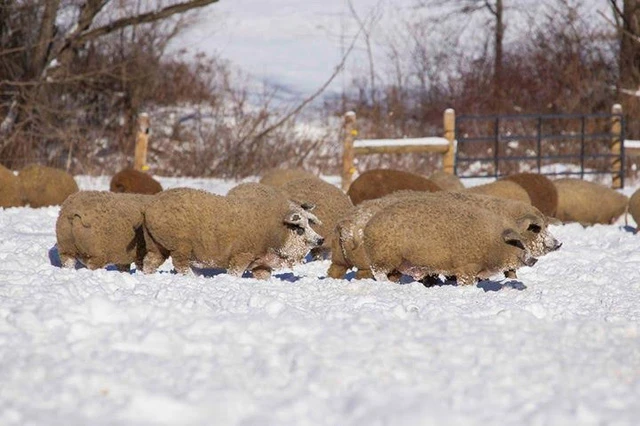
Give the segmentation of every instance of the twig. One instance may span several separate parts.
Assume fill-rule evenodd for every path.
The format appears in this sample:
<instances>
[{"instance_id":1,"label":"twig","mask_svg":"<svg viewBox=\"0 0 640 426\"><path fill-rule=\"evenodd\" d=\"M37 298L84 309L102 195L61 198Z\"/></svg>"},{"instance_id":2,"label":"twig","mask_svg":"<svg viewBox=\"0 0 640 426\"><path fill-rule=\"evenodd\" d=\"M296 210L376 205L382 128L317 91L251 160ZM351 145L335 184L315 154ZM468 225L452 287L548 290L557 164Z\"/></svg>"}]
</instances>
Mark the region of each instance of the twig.
<instances>
[{"instance_id":1,"label":"twig","mask_svg":"<svg viewBox=\"0 0 640 426\"><path fill-rule=\"evenodd\" d=\"M283 124L292 117L299 113L301 110L323 93L326 89L342 70L348 57L355 46L355 44L362 30L362 27L354 37L349 47L343 56L340 63L336 67L335 71L323 85L311 95L305 99L294 109L277 122L265 129L253 138L254 141L263 137Z\"/></svg>"}]
</instances>

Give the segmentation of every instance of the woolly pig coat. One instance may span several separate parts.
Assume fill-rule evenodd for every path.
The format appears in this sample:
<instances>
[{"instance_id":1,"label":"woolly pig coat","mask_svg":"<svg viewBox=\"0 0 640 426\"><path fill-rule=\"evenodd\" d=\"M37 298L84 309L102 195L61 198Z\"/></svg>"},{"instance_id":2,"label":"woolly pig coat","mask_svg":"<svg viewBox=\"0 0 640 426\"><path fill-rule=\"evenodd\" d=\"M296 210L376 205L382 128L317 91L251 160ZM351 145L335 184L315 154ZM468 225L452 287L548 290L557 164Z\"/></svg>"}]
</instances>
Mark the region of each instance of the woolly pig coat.
<instances>
[{"instance_id":1,"label":"woolly pig coat","mask_svg":"<svg viewBox=\"0 0 640 426\"><path fill-rule=\"evenodd\" d=\"M366 200L379 198L400 190L410 190L430 192L438 191L442 189L432 181L425 177L417 174L397 170L385 169L376 169L374 170L366 171L356 178L350 186L347 193L354 205L357 205Z\"/></svg>"},{"instance_id":2,"label":"woolly pig coat","mask_svg":"<svg viewBox=\"0 0 640 426\"><path fill-rule=\"evenodd\" d=\"M56 205L61 205L68 196L78 191L78 186L73 177L68 173L60 169L37 165L28 165L19 171L18 177L20 181L25 199L27 204L34 208Z\"/></svg>"},{"instance_id":3,"label":"woolly pig coat","mask_svg":"<svg viewBox=\"0 0 640 426\"><path fill-rule=\"evenodd\" d=\"M274 168L266 171L262 176L259 183L275 187L279 187L291 181L299 179L304 179L317 178L316 175L301 168Z\"/></svg>"},{"instance_id":4,"label":"woolly pig coat","mask_svg":"<svg viewBox=\"0 0 640 426\"><path fill-rule=\"evenodd\" d=\"M247 184L225 197L189 188L171 189L158 194L146 209L144 229L148 252L144 264L145 273L152 273L170 255L177 272L184 273L189 271L190 266L226 268L230 274L239 275L250 268L258 278L267 278L273 268L301 261L309 250L310 246L292 238L293 232L283 221L291 211L291 205L281 192L260 184Z\"/></svg>"},{"instance_id":5,"label":"woolly pig coat","mask_svg":"<svg viewBox=\"0 0 640 426\"><path fill-rule=\"evenodd\" d=\"M316 258L321 258L331 253L331 250L335 226L340 217L354 206L348 196L340 189L335 186L317 178L293 180L285 184L281 188L288 196L290 199L295 200L300 203L309 203L315 206L313 210L314 214L319 218L322 223L321 225L313 225L314 230L324 238L324 244L320 247L311 250L312 255Z\"/></svg>"},{"instance_id":6,"label":"woolly pig coat","mask_svg":"<svg viewBox=\"0 0 640 426\"><path fill-rule=\"evenodd\" d=\"M429 176L428 178L437 185L444 190L460 190L465 188L462 182L459 177L453 174L447 173L442 170L438 170Z\"/></svg>"},{"instance_id":7,"label":"woolly pig coat","mask_svg":"<svg viewBox=\"0 0 640 426\"><path fill-rule=\"evenodd\" d=\"M558 205L558 192L552 180L545 176L540 174L530 173L519 173L502 178L505 180L517 183L525 190L529 196L532 205L538 209L544 214L552 217L555 215Z\"/></svg>"},{"instance_id":8,"label":"woolly pig coat","mask_svg":"<svg viewBox=\"0 0 640 426\"><path fill-rule=\"evenodd\" d=\"M559 248L561 244L554 238L548 230L548 223L545 216L536 208L523 202L465 192L455 192L443 191L432 193L428 193L413 191L399 191L379 199L366 201L348 212L338 223L335 231L340 237L334 244L334 251L332 255L332 263L328 272L329 277L338 278L343 276L347 269L354 266L358 268L357 278L364 278L370 277L369 273L370 263L362 244L364 227L375 214L387 207L400 201L409 199L422 200L440 205L447 203L463 203L470 208L484 208L511 221L513 226L521 235L523 243L533 256L537 257Z\"/></svg>"},{"instance_id":9,"label":"woolly pig coat","mask_svg":"<svg viewBox=\"0 0 640 426\"><path fill-rule=\"evenodd\" d=\"M501 180L500 180L486 184L470 187L464 190L471 193L485 195L507 199L524 202L530 204L531 204L531 200L526 190L521 186L514 182Z\"/></svg>"},{"instance_id":10,"label":"woolly pig coat","mask_svg":"<svg viewBox=\"0 0 640 426\"><path fill-rule=\"evenodd\" d=\"M339 279L343 277L350 267L357 267L356 279L373 278L370 269L370 263L364 247L364 229L366 225L373 216L385 208L398 202L399 198L394 195L406 192L400 191L380 198L364 201L348 211L337 221L333 231L331 258L331 264L327 272L328 277ZM422 194L417 191L406 191L415 194Z\"/></svg>"},{"instance_id":11,"label":"woolly pig coat","mask_svg":"<svg viewBox=\"0 0 640 426\"><path fill-rule=\"evenodd\" d=\"M558 191L558 206L556 217L563 222L578 222L585 226L596 224L611 224L626 211L628 201L628 197L612 189L597 183L571 178L566 178L553 181Z\"/></svg>"},{"instance_id":12,"label":"woolly pig coat","mask_svg":"<svg viewBox=\"0 0 640 426\"><path fill-rule=\"evenodd\" d=\"M0 208L15 207L25 206L25 201L23 197L22 189L18 178L12 171L1 165L0 166Z\"/></svg>"},{"instance_id":13,"label":"woolly pig coat","mask_svg":"<svg viewBox=\"0 0 640 426\"><path fill-rule=\"evenodd\" d=\"M422 200L405 200L388 207L373 217L366 226L364 232L364 243L375 278L381 280L401 272L417 279L440 274L457 277L459 284L474 284L477 278L487 278L496 273L516 269L524 265L532 265L535 261L523 244L522 238L509 221L485 209L474 208L465 203L451 202L444 204Z\"/></svg>"},{"instance_id":14,"label":"woolly pig coat","mask_svg":"<svg viewBox=\"0 0 640 426\"><path fill-rule=\"evenodd\" d=\"M435 197L439 197L439 202L447 202L451 200L466 203L470 206L474 206L486 209L512 222L516 230L520 233L524 244L533 256L537 257L546 254L559 248L560 244L551 234L548 229L549 223L546 216L536 207L524 202L503 198L465 192L444 192L431 194Z\"/></svg>"},{"instance_id":15,"label":"woolly pig coat","mask_svg":"<svg viewBox=\"0 0 640 426\"><path fill-rule=\"evenodd\" d=\"M116 194L105 191L80 191L69 196L62 205L56 224L56 233L59 256L64 267L73 267L76 259L90 269L102 268L108 264L113 264L123 271L129 271L131 263L135 262L138 269L142 269L142 264L145 253L145 244L142 232L144 206L151 201L152 196L133 194Z\"/></svg>"},{"instance_id":16,"label":"woolly pig coat","mask_svg":"<svg viewBox=\"0 0 640 426\"><path fill-rule=\"evenodd\" d=\"M114 175L110 182L110 191L115 192L146 194L155 194L163 190L161 184L146 173L133 169L124 169Z\"/></svg>"},{"instance_id":17,"label":"woolly pig coat","mask_svg":"<svg viewBox=\"0 0 640 426\"><path fill-rule=\"evenodd\" d=\"M628 204L628 210L636 224L636 231L637 233L640 226L640 189L637 189L632 195L629 199Z\"/></svg>"}]
</instances>

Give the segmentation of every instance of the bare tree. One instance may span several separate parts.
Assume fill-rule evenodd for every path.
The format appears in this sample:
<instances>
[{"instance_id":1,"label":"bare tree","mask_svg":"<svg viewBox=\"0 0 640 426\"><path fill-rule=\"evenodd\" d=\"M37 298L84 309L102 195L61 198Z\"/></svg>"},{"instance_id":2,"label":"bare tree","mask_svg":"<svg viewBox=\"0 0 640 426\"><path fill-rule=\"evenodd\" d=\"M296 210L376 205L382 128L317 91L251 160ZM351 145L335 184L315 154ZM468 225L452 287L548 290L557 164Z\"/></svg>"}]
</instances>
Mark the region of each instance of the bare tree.
<instances>
[{"instance_id":1,"label":"bare tree","mask_svg":"<svg viewBox=\"0 0 640 426\"><path fill-rule=\"evenodd\" d=\"M437 7L442 8L444 12L439 19L447 20L455 17L466 16L470 17L483 12L488 13L493 31L493 97L499 100L502 96L501 83L503 77L504 45L504 38L506 26L504 20L505 7L502 0L418 0L418 7Z\"/></svg>"},{"instance_id":2,"label":"bare tree","mask_svg":"<svg viewBox=\"0 0 640 426\"><path fill-rule=\"evenodd\" d=\"M635 91L640 88L640 0L608 0L611 6L613 11L620 43L620 47L618 60L619 72L618 88L624 90L631 90Z\"/></svg>"},{"instance_id":3,"label":"bare tree","mask_svg":"<svg viewBox=\"0 0 640 426\"><path fill-rule=\"evenodd\" d=\"M362 35L366 46L366 50L369 67L370 91L370 102L375 105L377 101L376 96L377 86L376 79L375 65L372 42L372 33L378 21L381 19L382 15L381 5L380 1L371 9L366 17L362 18L357 12L351 0L348 0L348 6L352 16L358 24L359 31Z\"/></svg>"},{"instance_id":4,"label":"bare tree","mask_svg":"<svg viewBox=\"0 0 640 426\"><path fill-rule=\"evenodd\" d=\"M86 56L86 51L95 47L98 40L126 29L162 21L179 14L214 3L219 0L188 0L162 6L164 2L157 2L157 7L109 20L108 8L116 8L124 3L110 0L80 0L65 2L58 0L32 0L22 1L0 0L0 17L5 18L0 26L3 48L0 52L0 111L4 116L0 123L0 152L14 141L9 135L28 121L30 110L34 105L55 94L55 87L74 80L92 84L92 75L78 75L74 70L76 61L82 61ZM72 20L63 25L58 22L71 16Z\"/></svg>"}]
</instances>

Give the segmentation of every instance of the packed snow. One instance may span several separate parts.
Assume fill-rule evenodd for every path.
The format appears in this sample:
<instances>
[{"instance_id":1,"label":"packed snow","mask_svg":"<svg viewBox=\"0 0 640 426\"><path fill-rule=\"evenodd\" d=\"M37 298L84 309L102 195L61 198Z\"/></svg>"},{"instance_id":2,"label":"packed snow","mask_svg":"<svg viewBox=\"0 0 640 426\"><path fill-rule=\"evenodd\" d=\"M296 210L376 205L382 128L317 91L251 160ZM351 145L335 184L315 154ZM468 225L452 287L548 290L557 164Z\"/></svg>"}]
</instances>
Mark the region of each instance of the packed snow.
<instances>
[{"instance_id":1,"label":"packed snow","mask_svg":"<svg viewBox=\"0 0 640 426\"><path fill-rule=\"evenodd\" d=\"M173 275L169 261L156 275L124 274L113 270L61 269L56 257L54 224L60 207L39 208L0 209L0 425L52 424L69 425L155 424L188 425L499 425L638 424L640 409L640 235L633 235L632 222L583 228L576 224L552 227L553 234L564 243L561 249L541 258L534 267L520 269L518 281L497 277L474 286L443 285L429 288L410 280L402 284L325 278L329 261L315 261L277 272L268 281L232 277L223 273L194 276ZM224 194L238 182L204 179L159 178L164 187L189 186ZM108 189L108 177L78 177L81 189Z\"/></svg>"},{"instance_id":2,"label":"packed snow","mask_svg":"<svg viewBox=\"0 0 640 426\"><path fill-rule=\"evenodd\" d=\"M411 138L389 139L358 139L353 142L353 148L368 148L387 147L396 145L401 146L432 146L449 147L449 142L446 138L438 137L425 137L423 138Z\"/></svg>"}]
</instances>

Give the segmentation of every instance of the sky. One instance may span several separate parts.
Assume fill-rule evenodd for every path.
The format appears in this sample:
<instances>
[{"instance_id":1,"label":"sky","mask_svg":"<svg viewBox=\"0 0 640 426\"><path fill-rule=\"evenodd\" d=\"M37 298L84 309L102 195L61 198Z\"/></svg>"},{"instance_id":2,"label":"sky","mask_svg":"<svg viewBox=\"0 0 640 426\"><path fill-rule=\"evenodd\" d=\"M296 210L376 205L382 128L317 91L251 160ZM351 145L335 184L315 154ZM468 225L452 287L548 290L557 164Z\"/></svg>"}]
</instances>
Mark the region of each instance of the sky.
<instances>
[{"instance_id":1,"label":"sky","mask_svg":"<svg viewBox=\"0 0 640 426\"><path fill-rule=\"evenodd\" d=\"M622 218L615 224L584 228L577 224L551 226L551 232L564 244L559 250L542 257L534 267L519 269L517 281L498 276L471 286L442 285L429 288L410 280L402 284L364 280L325 278L329 261L315 261L278 271L266 282L219 273L208 276L183 276L170 273L170 260L156 274L122 273L112 270L63 269L58 266L55 249L55 223L60 207L34 208L0 208L0 423L4 426L35 424L86 425L292 425L362 426L383 425L636 425L640 414L640 238ZM218 180L157 177L165 188L188 186L223 194L239 182ZM109 177L75 176L81 189L108 189ZM637 182L622 191L628 195L640 186Z\"/></svg>"},{"instance_id":2,"label":"sky","mask_svg":"<svg viewBox=\"0 0 640 426\"><path fill-rule=\"evenodd\" d=\"M318 88L331 76L351 41L350 37L357 31L357 25L352 21L347 1L343 0L313 1L275 0L264 2L249 0L227 1L223 0L207 8L203 14L205 18L179 40L176 45L218 54L234 63L257 78L275 84L281 84L298 91L309 92ZM390 12L390 0L352 0L354 7L359 15L365 19L374 11ZM413 5L413 0L398 0L393 2L393 11L403 11ZM332 87L336 90L340 88L341 82L339 78Z\"/></svg>"},{"instance_id":3,"label":"sky","mask_svg":"<svg viewBox=\"0 0 640 426\"><path fill-rule=\"evenodd\" d=\"M267 82L298 93L307 94L314 92L330 78L359 27L350 10L348 0L303 1L297 0L222 0L199 11L200 20L174 42L173 48L185 48L191 51L201 51L227 59L260 82ZM390 38L402 37L406 24L430 13L432 9L415 10L416 0L350 0L360 19L373 21L367 28L371 33L372 48L376 57L377 72L383 75L389 65L384 53ZM548 3L558 3L554 0L516 0L505 3L506 44L520 36L522 29L545 19L544 14L549 12ZM366 75L368 67L364 39L360 36L347 64L349 72L335 79L328 90L340 93L354 75ZM466 31L460 41L470 46L469 52L478 51L484 41L484 30L490 23L486 14L479 14L477 19L460 21ZM570 4L579 4L587 22L603 22L602 13L609 15L608 1L600 0L569 0ZM429 33L437 43L438 32L430 29Z\"/></svg>"}]
</instances>

